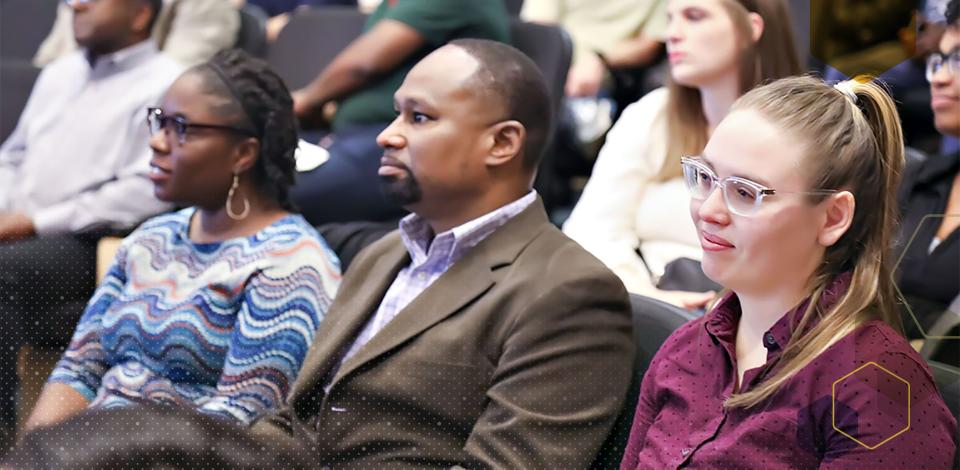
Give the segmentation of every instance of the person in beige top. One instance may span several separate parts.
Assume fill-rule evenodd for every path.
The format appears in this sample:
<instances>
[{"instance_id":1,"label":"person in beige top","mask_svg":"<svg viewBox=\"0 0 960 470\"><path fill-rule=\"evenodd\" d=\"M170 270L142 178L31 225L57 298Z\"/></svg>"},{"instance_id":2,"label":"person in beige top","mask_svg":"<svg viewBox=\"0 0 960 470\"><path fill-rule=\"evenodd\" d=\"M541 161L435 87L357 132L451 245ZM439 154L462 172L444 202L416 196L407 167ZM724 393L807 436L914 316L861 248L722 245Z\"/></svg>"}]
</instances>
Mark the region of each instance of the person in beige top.
<instances>
[{"instance_id":1,"label":"person in beige top","mask_svg":"<svg viewBox=\"0 0 960 470\"><path fill-rule=\"evenodd\" d=\"M225 0L163 0L161 14L154 27L152 36L161 52L184 66L192 66L206 61L219 50L231 47L235 44L240 22L239 15L234 4ZM35 55L33 61L35 66L42 67L76 50L78 46L74 39L71 25L72 11L68 3L61 3L59 7L54 25Z\"/></svg>"},{"instance_id":2,"label":"person in beige top","mask_svg":"<svg viewBox=\"0 0 960 470\"><path fill-rule=\"evenodd\" d=\"M599 55L613 68L637 68L652 64L661 53L666 36L666 25L665 0L525 0L520 16L526 21L560 25L571 34L574 45L574 55L566 86L567 95L577 97L596 96L602 85L605 74L605 67Z\"/></svg>"},{"instance_id":3,"label":"person in beige top","mask_svg":"<svg viewBox=\"0 0 960 470\"><path fill-rule=\"evenodd\" d=\"M669 22L667 45L670 64L670 78L666 87L651 92L627 108L607 137L583 194L562 230L602 261L621 278L628 291L652 297L687 308L700 308L713 298L713 294L680 290L661 290L657 286L669 262L681 258L699 259L700 248L695 228L689 220L684 220L686 201L680 173L680 157L701 153L711 130L725 115L736 98L762 81L797 74L799 70L785 0L668 0Z\"/></svg>"}]
</instances>

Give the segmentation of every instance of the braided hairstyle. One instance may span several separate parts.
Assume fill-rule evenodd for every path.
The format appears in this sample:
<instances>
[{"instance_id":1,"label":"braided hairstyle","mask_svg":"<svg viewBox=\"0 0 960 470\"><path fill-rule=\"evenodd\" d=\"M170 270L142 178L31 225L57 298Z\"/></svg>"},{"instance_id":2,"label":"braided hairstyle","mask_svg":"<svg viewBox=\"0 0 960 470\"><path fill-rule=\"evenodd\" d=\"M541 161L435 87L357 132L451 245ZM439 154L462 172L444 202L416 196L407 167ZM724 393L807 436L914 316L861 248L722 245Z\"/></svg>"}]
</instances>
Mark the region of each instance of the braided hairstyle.
<instances>
[{"instance_id":1,"label":"braided hairstyle","mask_svg":"<svg viewBox=\"0 0 960 470\"><path fill-rule=\"evenodd\" d=\"M295 151L298 144L297 123L293 110L293 101L289 91L282 79L263 61L253 57L240 49L228 49L218 53L207 62L193 68L189 71L200 76L206 94L224 98L224 104L216 107L213 111L225 119L235 122L237 126L249 130L260 142L259 154L251 171L255 185L284 209L291 211L296 210L288 196L289 188L295 181Z\"/></svg>"}]
</instances>

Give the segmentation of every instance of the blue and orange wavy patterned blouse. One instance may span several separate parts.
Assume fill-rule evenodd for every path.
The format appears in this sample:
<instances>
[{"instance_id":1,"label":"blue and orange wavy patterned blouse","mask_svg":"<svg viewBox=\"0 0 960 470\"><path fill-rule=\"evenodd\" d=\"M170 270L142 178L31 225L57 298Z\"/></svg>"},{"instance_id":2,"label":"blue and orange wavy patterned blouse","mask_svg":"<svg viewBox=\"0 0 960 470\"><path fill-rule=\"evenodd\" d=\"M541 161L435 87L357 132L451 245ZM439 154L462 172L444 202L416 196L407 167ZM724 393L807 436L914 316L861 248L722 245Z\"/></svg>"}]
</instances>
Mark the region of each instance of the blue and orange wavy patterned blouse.
<instances>
[{"instance_id":1,"label":"blue and orange wavy patterned blouse","mask_svg":"<svg viewBox=\"0 0 960 470\"><path fill-rule=\"evenodd\" d=\"M194 243L187 235L193 208L150 219L124 240L110 269L87 306L69 346L48 381L66 383L91 401L91 406L111 407L146 401L187 405L207 413L228 416L246 425L270 408L280 407L298 373L319 324L330 305L341 278L338 259L311 226L300 215L288 215L251 236L214 243Z\"/></svg>"}]
</instances>

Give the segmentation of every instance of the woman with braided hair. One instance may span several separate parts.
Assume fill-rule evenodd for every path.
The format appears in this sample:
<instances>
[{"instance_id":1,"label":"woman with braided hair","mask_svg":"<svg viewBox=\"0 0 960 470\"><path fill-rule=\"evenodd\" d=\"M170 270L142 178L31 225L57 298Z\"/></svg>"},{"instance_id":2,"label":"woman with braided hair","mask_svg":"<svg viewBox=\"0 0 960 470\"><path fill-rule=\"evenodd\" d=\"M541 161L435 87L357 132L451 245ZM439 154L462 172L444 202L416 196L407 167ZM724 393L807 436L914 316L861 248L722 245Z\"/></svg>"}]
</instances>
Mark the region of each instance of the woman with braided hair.
<instances>
[{"instance_id":1,"label":"woman with braided hair","mask_svg":"<svg viewBox=\"0 0 960 470\"><path fill-rule=\"evenodd\" d=\"M229 50L185 72L170 87L157 107L146 110L153 152L151 177L157 198L189 208L149 220L123 241L113 264L85 310L70 345L50 377L26 427L54 424L90 406L107 407L153 402L187 406L244 424L281 403L301 366L316 329L331 302L340 280L339 262L317 233L300 215L292 214L287 191L294 178L297 137L291 97L280 78L262 62L238 50Z\"/></svg>"}]
</instances>

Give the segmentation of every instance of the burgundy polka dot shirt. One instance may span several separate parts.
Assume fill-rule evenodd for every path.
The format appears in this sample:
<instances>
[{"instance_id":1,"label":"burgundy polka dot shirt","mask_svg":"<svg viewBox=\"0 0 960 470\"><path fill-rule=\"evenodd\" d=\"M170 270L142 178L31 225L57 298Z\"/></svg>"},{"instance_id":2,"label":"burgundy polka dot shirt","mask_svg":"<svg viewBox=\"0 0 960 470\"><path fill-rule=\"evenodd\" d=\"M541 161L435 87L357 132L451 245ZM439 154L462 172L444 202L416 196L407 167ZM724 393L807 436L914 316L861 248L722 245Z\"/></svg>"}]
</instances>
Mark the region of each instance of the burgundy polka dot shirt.
<instances>
[{"instance_id":1,"label":"burgundy polka dot shirt","mask_svg":"<svg viewBox=\"0 0 960 470\"><path fill-rule=\"evenodd\" d=\"M730 293L708 314L681 327L669 337L653 359L643 381L630 439L620 469L709 468L819 468L823 469L860 468L950 468L956 449L954 440L958 425L940 396L925 362L897 332L880 320L870 322L841 339L797 373L777 393L750 410L723 408L723 401L734 392L737 371L734 347L740 312L738 298ZM778 357L803 312L803 305L785 314L764 336L767 364L745 372L743 390L749 390L775 369ZM840 276L822 298L821 305L830 306L845 291L849 276Z\"/></svg>"}]
</instances>

